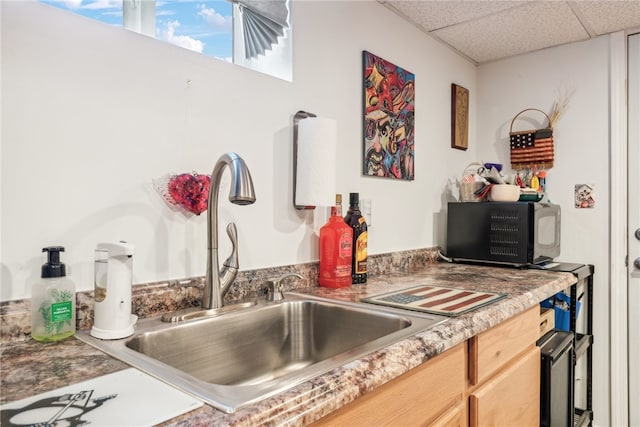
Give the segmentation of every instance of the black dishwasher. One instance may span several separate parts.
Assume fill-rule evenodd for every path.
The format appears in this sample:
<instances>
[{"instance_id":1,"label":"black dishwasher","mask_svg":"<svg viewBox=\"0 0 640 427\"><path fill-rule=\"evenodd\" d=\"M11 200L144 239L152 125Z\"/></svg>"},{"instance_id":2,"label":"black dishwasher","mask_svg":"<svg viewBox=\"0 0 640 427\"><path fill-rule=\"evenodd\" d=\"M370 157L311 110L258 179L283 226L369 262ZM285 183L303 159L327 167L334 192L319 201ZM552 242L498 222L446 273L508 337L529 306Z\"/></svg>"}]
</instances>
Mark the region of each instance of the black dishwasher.
<instances>
[{"instance_id":1,"label":"black dishwasher","mask_svg":"<svg viewBox=\"0 0 640 427\"><path fill-rule=\"evenodd\" d=\"M574 420L574 360L573 333L553 328L536 342L541 351L540 413L540 426L548 427L573 426Z\"/></svg>"}]
</instances>

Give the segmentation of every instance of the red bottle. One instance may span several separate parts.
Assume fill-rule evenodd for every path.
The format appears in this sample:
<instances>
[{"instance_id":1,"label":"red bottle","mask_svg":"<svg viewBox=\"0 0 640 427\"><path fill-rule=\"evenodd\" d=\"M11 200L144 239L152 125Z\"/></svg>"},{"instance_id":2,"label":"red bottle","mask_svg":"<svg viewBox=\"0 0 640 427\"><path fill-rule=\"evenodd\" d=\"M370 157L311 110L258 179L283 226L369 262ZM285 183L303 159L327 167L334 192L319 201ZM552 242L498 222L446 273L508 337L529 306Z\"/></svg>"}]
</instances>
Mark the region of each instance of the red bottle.
<instances>
[{"instance_id":1,"label":"red bottle","mask_svg":"<svg viewBox=\"0 0 640 427\"><path fill-rule=\"evenodd\" d=\"M352 281L351 272L352 246L353 232L351 227L346 224L336 206L332 206L329 221L320 229L319 238L320 249L319 276L318 281L320 286L334 288L346 287L351 286Z\"/></svg>"}]
</instances>

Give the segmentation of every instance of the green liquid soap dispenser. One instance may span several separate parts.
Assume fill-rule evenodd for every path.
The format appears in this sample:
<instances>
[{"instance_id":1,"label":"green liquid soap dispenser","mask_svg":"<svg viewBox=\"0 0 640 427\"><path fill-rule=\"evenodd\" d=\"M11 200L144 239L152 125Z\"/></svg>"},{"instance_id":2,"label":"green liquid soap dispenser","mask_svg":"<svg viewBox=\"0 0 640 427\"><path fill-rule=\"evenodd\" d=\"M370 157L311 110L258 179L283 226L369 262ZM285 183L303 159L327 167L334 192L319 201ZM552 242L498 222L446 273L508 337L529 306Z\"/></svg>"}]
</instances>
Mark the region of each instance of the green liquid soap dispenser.
<instances>
[{"instance_id":1,"label":"green liquid soap dispenser","mask_svg":"<svg viewBox=\"0 0 640 427\"><path fill-rule=\"evenodd\" d=\"M64 252L64 247L58 246L44 247L42 252L47 252L48 260L41 268L41 281L35 284L32 289L31 310L31 318L32 336L35 340L45 342L57 341L74 335L76 330L76 308L75 285L66 275L65 265L60 260L60 252Z\"/></svg>"}]
</instances>

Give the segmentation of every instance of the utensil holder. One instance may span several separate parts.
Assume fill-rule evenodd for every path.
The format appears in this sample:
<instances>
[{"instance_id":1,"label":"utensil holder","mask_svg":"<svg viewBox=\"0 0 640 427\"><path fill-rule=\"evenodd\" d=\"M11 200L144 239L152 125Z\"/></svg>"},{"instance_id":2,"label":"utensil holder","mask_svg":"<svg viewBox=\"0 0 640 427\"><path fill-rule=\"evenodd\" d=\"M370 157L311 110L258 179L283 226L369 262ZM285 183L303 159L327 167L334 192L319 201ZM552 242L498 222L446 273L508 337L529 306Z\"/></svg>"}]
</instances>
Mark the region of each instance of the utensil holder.
<instances>
[{"instance_id":1,"label":"utensil holder","mask_svg":"<svg viewBox=\"0 0 640 427\"><path fill-rule=\"evenodd\" d=\"M475 177L478 173L478 169L483 168L483 164L479 162L472 162L464 168L461 176L460 187L460 202L479 202L484 199L473 193L478 190L484 186L484 183L480 181L475 181ZM474 175L474 182L465 182L465 177L469 175Z\"/></svg>"}]
</instances>

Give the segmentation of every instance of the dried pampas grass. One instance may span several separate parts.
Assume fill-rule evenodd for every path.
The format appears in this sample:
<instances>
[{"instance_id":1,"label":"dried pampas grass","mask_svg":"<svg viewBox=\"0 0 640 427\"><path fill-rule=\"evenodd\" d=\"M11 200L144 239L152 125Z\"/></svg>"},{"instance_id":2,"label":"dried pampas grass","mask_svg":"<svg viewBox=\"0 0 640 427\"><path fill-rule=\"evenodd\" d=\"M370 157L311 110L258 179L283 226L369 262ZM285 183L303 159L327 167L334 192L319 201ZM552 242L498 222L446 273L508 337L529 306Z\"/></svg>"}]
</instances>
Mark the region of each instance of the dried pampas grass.
<instances>
[{"instance_id":1,"label":"dried pampas grass","mask_svg":"<svg viewBox=\"0 0 640 427\"><path fill-rule=\"evenodd\" d=\"M549 115L549 126L552 130L555 124L561 117L568 107L570 100L573 95L573 91L569 92L565 89L560 95L559 99L554 102L551 113Z\"/></svg>"}]
</instances>

